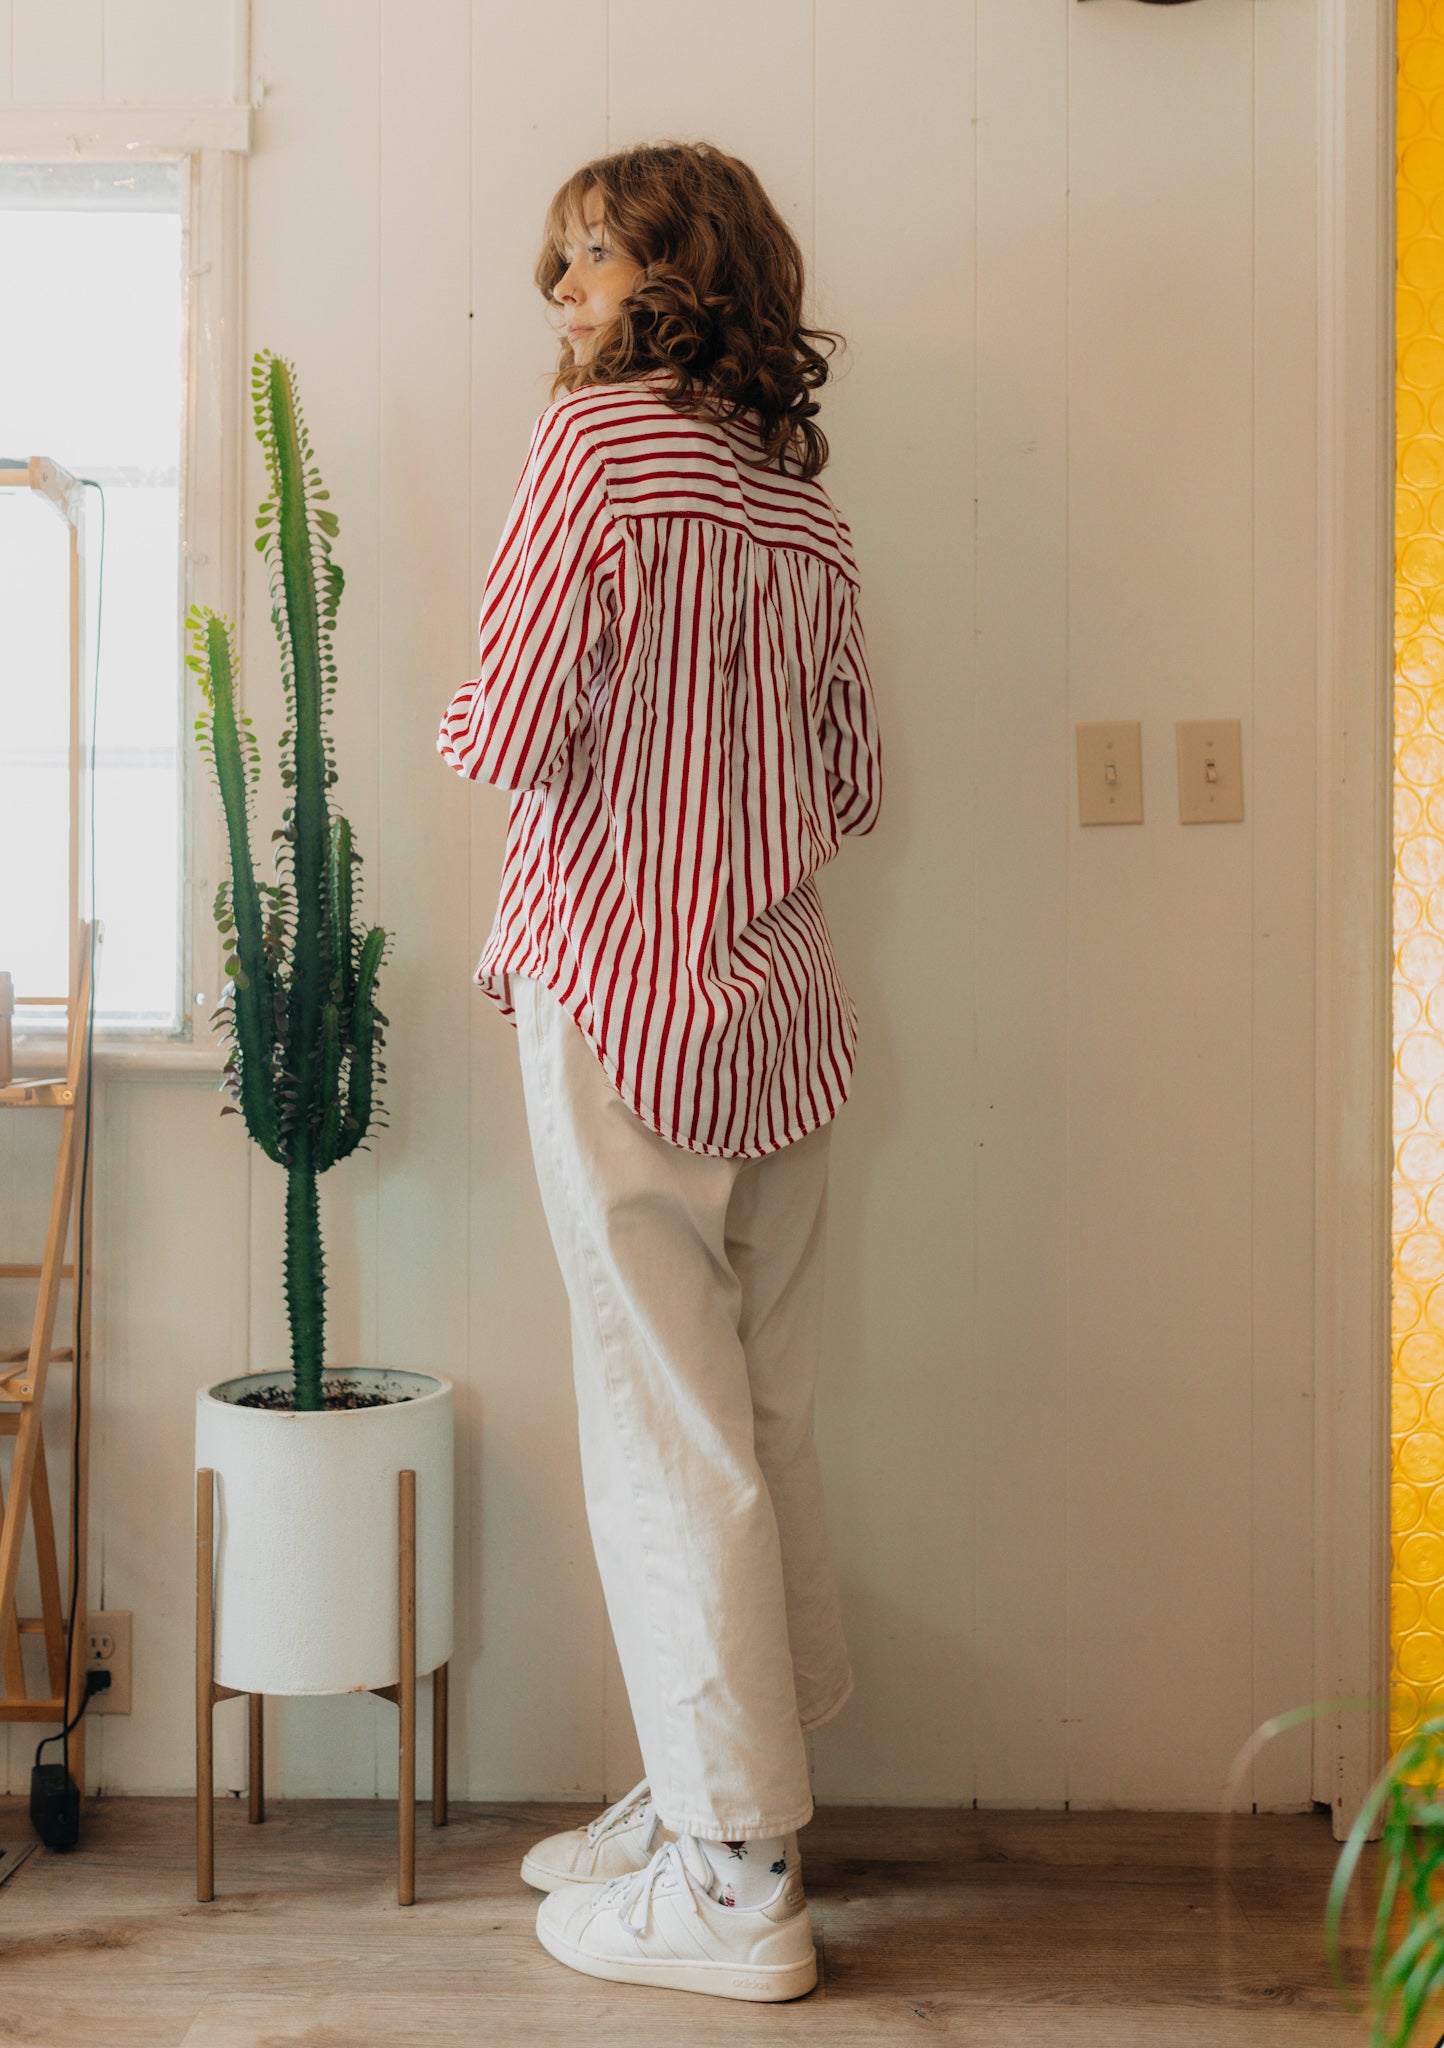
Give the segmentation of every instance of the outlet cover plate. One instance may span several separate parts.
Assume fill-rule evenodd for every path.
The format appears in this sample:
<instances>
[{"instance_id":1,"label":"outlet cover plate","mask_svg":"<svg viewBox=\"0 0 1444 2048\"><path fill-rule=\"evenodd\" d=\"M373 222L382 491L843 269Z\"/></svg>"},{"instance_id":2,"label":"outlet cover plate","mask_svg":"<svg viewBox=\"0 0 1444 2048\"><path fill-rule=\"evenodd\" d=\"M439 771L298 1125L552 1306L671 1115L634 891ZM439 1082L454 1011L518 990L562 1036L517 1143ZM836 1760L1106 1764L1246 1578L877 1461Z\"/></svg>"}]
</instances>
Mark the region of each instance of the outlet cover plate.
<instances>
[{"instance_id":1,"label":"outlet cover plate","mask_svg":"<svg viewBox=\"0 0 1444 2048\"><path fill-rule=\"evenodd\" d=\"M86 1646L86 1668L111 1672L111 1686L91 1699L87 1714L129 1714L131 1710L131 1665L132 1614L125 1611L100 1611L87 1616Z\"/></svg>"}]
</instances>

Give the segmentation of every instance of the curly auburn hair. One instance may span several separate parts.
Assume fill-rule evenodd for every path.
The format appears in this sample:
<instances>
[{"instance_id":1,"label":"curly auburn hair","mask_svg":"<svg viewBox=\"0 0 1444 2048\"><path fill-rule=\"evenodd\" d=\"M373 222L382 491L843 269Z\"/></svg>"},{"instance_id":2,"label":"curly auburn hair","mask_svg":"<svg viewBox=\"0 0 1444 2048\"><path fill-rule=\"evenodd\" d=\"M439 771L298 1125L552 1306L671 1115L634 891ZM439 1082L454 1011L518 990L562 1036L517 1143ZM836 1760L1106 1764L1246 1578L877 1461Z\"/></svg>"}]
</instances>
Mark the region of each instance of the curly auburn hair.
<instances>
[{"instance_id":1,"label":"curly auburn hair","mask_svg":"<svg viewBox=\"0 0 1444 2048\"><path fill-rule=\"evenodd\" d=\"M548 209L534 280L548 303L567 266L564 246L570 229L581 229L585 195L594 187L600 192L611 243L643 268L645 274L598 337L592 358L580 364L565 337L550 397L595 384L626 383L661 368L672 378L658 394L677 411L727 422L749 413L764 453L750 465L789 467L805 478L816 477L828 460L828 442L813 417L820 407L808 394L825 383L840 335L802 325L803 259L798 243L747 164L707 143L666 142L621 150L583 165L559 188Z\"/></svg>"}]
</instances>

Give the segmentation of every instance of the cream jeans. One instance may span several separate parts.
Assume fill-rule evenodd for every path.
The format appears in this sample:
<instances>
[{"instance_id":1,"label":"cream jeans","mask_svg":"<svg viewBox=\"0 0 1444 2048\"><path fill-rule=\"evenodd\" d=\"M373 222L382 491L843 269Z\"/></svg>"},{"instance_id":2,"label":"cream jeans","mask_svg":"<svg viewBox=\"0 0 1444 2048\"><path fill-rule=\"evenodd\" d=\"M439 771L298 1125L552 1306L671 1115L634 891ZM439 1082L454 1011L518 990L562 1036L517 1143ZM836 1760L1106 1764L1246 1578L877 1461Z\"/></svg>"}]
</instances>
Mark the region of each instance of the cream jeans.
<instances>
[{"instance_id":1,"label":"cream jeans","mask_svg":"<svg viewBox=\"0 0 1444 2048\"><path fill-rule=\"evenodd\" d=\"M763 1159L710 1157L673 1145L640 1120L616 1091L580 1028L543 984L512 973L524 1093L541 1197L569 1298L584 1494L599 1573L655 1808L668 1828L716 1840L780 1835L805 1825L814 1811L803 1734L835 1716L853 1691L813 1435L813 1394L819 1364L830 1123Z\"/></svg>"}]
</instances>

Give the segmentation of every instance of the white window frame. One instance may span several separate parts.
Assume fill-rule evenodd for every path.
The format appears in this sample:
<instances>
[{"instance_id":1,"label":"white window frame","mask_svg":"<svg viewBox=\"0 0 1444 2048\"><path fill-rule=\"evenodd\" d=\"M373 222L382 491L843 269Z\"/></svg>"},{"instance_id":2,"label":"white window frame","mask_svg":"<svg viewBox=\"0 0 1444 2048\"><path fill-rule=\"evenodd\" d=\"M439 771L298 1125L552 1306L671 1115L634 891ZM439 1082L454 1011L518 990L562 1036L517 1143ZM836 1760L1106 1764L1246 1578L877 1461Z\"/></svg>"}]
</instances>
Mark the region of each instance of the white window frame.
<instances>
[{"instance_id":1,"label":"white window frame","mask_svg":"<svg viewBox=\"0 0 1444 2048\"><path fill-rule=\"evenodd\" d=\"M226 860L220 803L195 740L196 693L182 662L185 649L181 623L191 604L206 604L234 620L240 634L244 524L243 329L244 169L252 132L249 107L147 113L137 109L0 110L0 157L10 161L177 161L181 166L181 217L185 278L185 413L181 456L177 641L181 835L180 1026L175 1032L95 1031L96 1070L220 1070L225 1056L209 1025L224 986L223 951L211 909ZM17 1039L16 1072L49 1070L54 1052Z\"/></svg>"}]
</instances>

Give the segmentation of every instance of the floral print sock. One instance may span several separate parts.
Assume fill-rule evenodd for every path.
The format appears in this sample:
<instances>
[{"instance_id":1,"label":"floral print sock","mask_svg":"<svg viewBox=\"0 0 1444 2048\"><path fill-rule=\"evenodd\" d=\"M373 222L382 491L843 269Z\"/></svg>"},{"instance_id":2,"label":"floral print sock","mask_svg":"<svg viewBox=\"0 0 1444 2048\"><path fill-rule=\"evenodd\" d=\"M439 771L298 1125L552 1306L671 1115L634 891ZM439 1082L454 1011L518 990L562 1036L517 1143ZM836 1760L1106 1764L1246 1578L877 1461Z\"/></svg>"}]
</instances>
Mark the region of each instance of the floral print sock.
<instances>
[{"instance_id":1,"label":"floral print sock","mask_svg":"<svg viewBox=\"0 0 1444 2048\"><path fill-rule=\"evenodd\" d=\"M782 1883L788 1867L783 1837L779 1836L730 1843L696 1838L717 1876L717 1895L723 1905L754 1909L770 1899Z\"/></svg>"}]
</instances>

